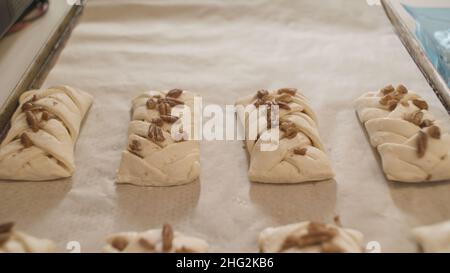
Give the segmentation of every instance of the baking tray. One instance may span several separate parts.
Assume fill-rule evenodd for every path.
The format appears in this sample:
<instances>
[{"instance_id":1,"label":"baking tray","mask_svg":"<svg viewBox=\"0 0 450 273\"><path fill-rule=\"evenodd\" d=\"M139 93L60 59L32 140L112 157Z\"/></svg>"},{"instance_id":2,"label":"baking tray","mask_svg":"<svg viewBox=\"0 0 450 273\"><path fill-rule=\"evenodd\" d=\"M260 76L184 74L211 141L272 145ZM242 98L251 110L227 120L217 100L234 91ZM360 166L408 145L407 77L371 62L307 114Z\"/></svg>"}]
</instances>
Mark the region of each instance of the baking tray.
<instances>
[{"instance_id":1,"label":"baking tray","mask_svg":"<svg viewBox=\"0 0 450 273\"><path fill-rule=\"evenodd\" d=\"M403 44L429 83L433 90L449 113L450 115L450 91L446 82L441 75L436 69L428 57L425 51L412 31L412 26L409 25L405 19L408 16L405 12L401 4L408 4L413 1L381 0L384 9L395 30ZM422 4L433 6L431 1L422 1Z\"/></svg>"},{"instance_id":2,"label":"baking tray","mask_svg":"<svg viewBox=\"0 0 450 273\"><path fill-rule=\"evenodd\" d=\"M258 252L258 233L265 228L307 220L329 222L338 214L344 226L360 230L365 236L365 242L379 247L382 252L415 252L419 249L410 235L411 228L450 219L450 185L446 183L409 184L389 182L385 178L354 112L352 101L368 90L376 90L385 85L402 83L417 92L427 100L435 116L443 121L443 126L450 127L447 113L396 36L381 7L367 5L365 1L336 0L310 1L149 1L145 0L121 1L88 1L81 21L45 82L44 87L61 84L71 85L91 93L95 99L82 128L75 150L76 172L72 178L51 182L0 182L0 221L15 221L19 229L39 237L54 239L61 252L73 250L67 246L79 245L82 252L100 252L107 236L118 231L142 231L170 223L181 232L208 240L211 252ZM203 104L232 105L239 98L262 88L275 89L282 87L297 87L306 95L318 117L320 134L336 174L333 180L293 185L268 185L250 182L247 177L248 160L242 141L201 141L201 176L199 181L184 186L164 188L149 188L115 184L116 172L126 143L132 98L144 91L181 88L196 92L203 97Z\"/></svg>"}]
</instances>

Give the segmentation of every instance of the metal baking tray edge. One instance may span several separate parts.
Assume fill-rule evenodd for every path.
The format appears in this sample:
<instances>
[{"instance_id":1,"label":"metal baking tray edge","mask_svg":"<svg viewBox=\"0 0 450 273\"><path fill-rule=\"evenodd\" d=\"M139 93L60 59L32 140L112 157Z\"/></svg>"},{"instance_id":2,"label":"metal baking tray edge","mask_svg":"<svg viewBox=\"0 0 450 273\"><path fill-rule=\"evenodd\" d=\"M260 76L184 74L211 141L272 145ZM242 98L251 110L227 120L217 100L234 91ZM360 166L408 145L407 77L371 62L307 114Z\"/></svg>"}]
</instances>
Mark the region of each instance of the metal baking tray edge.
<instances>
[{"instance_id":1,"label":"metal baking tray edge","mask_svg":"<svg viewBox=\"0 0 450 273\"><path fill-rule=\"evenodd\" d=\"M9 121L17 106L18 100L21 94L27 90L40 88L48 74L56 62L59 56L70 36L74 28L78 22L84 9L84 4L73 5L58 27L53 31L46 44L40 51L15 87L7 98L5 102L0 108L0 128L2 128L0 132L0 139L2 139L9 128Z\"/></svg>"},{"instance_id":2,"label":"metal baking tray edge","mask_svg":"<svg viewBox=\"0 0 450 273\"><path fill-rule=\"evenodd\" d=\"M396 33L418 67L447 111L450 115L450 91L445 81L430 61L422 47L414 35L407 26L404 21L400 19L400 16L393 6L390 0L381 0L384 11L394 27Z\"/></svg>"}]
</instances>

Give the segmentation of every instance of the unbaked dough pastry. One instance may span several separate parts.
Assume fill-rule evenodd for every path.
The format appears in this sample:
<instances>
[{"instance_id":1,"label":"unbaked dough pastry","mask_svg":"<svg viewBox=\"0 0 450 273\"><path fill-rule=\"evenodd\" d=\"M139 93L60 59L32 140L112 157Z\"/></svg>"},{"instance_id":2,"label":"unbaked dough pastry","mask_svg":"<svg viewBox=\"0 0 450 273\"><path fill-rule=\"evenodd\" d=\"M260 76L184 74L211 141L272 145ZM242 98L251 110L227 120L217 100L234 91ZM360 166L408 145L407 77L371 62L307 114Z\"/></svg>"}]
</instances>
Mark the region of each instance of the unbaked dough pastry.
<instances>
[{"instance_id":1,"label":"unbaked dough pastry","mask_svg":"<svg viewBox=\"0 0 450 273\"><path fill-rule=\"evenodd\" d=\"M446 221L432 225L419 227L412 230L413 235L418 242L421 246L424 252L429 253L450 253L450 221Z\"/></svg>"},{"instance_id":2,"label":"unbaked dough pastry","mask_svg":"<svg viewBox=\"0 0 450 273\"><path fill-rule=\"evenodd\" d=\"M283 88L275 91L260 90L254 95L240 99L236 102L238 118L245 129L246 148L250 158L250 164L248 172L250 180L257 182L274 183L294 183L332 179L334 175L331 165L319 135L316 116L305 97L294 88ZM253 131L252 127L257 129L257 136ZM270 143L276 144L270 149ZM269 143L267 148L263 147Z\"/></svg>"},{"instance_id":3,"label":"unbaked dough pastry","mask_svg":"<svg viewBox=\"0 0 450 273\"><path fill-rule=\"evenodd\" d=\"M202 239L187 236L181 233L174 231L170 225L165 224L162 229L156 229L143 232L126 232L120 233L110 236L107 240L107 244L104 248L104 252L111 253L117 253L121 252L130 253L204 253L208 251L208 244Z\"/></svg>"},{"instance_id":4,"label":"unbaked dough pastry","mask_svg":"<svg viewBox=\"0 0 450 273\"><path fill-rule=\"evenodd\" d=\"M366 128L371 144L380 154L383 170L389 180L411 182L437 181L450 179L450 136L428 110L428 104L420 96L400 84L398 87L388 86L377 92L370 92L357 99L355 104L358 117Z\"/></svg>"},{"instance_id":5,"label":"unbaked dough pastry","mask_svg":"<svg viewBox=\"0 0 450 273\"><path fill-rule=\"evenodd\" d=\"M60 86L42 90L33 90L25 92L20 96L18 108L11 118L11 126L0 146L0 179L37 181L48 180L70 177L75 170L74 157L74 148L83 118L93 102L92 96L82 91L66 86Z\"/></svg>"},{"instance_id":6,"label":"unbaked dough pastry","mask_svg":"<svg viewBox=\"0 0 450 273\"><path fill-rule=\"evenodd\" d=\"M53 242L48 240L35 238L24 233L13 230L14 223L6 223L0 225L0 253L49 253L55 251L55 246Z\"/></svg>"},{"instance_id":7,"label":"unbaked dough pastry","mask_svg":"<svg viewBox=\"0 0 450 273\"><path fill-rule=\"evenodd\" d=\"M337 225L319 223L306 221L306 222L297 223L284 226L267 228L260 233L259 240L260 252L265 253L359 253L363 252L362 246L363 242L363 236L361 232L355 230L343 228Z\"/></svg>"},{"instance_id":8,"label":"unbaked dough pastry","mask_svg":"<svg viewBox=\"0 0 450 273\"><path fill-rule=\"evenodd\" d=\"M175 130L178 135L173 134L172 125L184 123L182 119L172 115L172 107L189 107L191 111L191 137L195 126L195 120L193 116L194 93L178 89L174 89L167 92L161 92L151 91L141 95L133 100L132 118L128 132L128 149L122 153L122 159L118 173L118 183L128 183L145 186L170 186L188 183L198 179L200 172L200 154L198 141L192 139L182 126L177 126L180 130Z\"/></svg>"}]
</instances>

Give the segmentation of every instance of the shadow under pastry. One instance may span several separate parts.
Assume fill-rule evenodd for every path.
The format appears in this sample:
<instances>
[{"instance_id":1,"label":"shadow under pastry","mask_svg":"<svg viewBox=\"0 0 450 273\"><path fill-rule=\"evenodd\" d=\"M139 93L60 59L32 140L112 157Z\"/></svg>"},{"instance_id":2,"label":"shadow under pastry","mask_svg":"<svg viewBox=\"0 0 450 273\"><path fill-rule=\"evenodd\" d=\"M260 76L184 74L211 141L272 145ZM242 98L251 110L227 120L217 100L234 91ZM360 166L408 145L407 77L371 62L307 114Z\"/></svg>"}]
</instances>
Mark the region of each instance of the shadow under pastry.
<instances>
[{"instance_id":1,"label":"shadow under pastry","mask_svg":"<svg viewBox=\"0 0 450 273\"><path fill-rule=\"evenodd\" d=\"M294 184L273 184L251 183L250 190L250 198L252 202L270 216L277 224L282 225L303 221L332 222L336 214L337 185L335 179L315 182L309 182Z\"/></svg>"},{"instance_id":2,"label":"shadow under pastry","mask_svg":"<svg viewBox=\"0 0 450 273\"><path fill-rule=\"evenodd\" d=\"M153 228L160 228L162 224L167 223L174 224L186 218L190 217L191 213L196 207L198 203L200 194L200 182L198 178L194 182L178 186L164 187L143 187L126 184L117 185L116 190L118 198L117 219L115 229L120 231L127 230L145 230Z\"/></svg>"},{"instance_id":3,"label":"shadow under pastry","mask_svg":"<svg viewBox=\"0 0 450 273\"><path fill-rule=\"evenodd\" d=\"M35 182L1 181L0 186L1 197L0 202L0 222L7 221L14 221L22 227L32 226L36 222L41 221L43 216L57 206L65 197L72 188L72 179L70 178L63 179L45 182Z\"/></svg>"},{"instance_id":4,"label":"shadow under pastry","mask_svg":"<svg viewBox=\"0 0 450 273\"><path fill-rule=\"evenodd\" d=\"M388 183L392 199L396 206L412 218L414 225L427 225L432 224L450 219L450 185L444 181L442 182L408 183L392 182Z\"/></svg>"}]
</instances>

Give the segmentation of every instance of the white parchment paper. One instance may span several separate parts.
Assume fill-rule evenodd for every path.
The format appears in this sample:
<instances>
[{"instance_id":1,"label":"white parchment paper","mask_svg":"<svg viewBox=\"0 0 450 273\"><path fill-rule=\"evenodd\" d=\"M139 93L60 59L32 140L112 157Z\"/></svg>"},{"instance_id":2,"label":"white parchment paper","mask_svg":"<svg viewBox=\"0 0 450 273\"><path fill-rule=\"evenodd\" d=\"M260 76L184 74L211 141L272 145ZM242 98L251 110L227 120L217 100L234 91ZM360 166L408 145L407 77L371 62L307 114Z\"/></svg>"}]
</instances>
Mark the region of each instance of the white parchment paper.
<instances>
[{"instance_id":1,"label":"white parchment paper","mask_svg":"<svg viewBox=\"0 0 450 273\"><path fill-rule=\"evenodd\" d=\"M450 219L450 183L404 184L386 181L352 107L352 101L366 91L379 89L385 85L402 83L428 100L434 114L449 125L449 117L394 33L380 6L369 6L364 0L254 1L203 1L199 0L151 1L140 0L122 1L90 0L80 23L44 85L69 84L94 94L95 102L87 117L76 147L76 174L70 179L54 182L30 183L0 182L0 221L17 221L17 227L34 235L55 240L61 252L69 241L79 241L83 252L100 252L106 236L113 232L157 228L165 222L172 223L177 230L209 240L212 252L235 251L258 251L257 236L265 227L307 220L331 222L334 215L340 215L343 225L363 231L367 241L378 241L383 251L415 252L418 248L409 233L412 227ZM203 96L205 104L233 104L236 99L262 88L287 87L298 87L309 99L318 116L320 131L336 173L336 180L295 185L264 185L249 182L246 174L248 163L242 141L204 141L201 145L202 174L199 182L183 186L167 188L144 188L126 185L115 186L115 176L126 141L131 99L145 90L181 88L196 92Z\"/></svg>"}]
</instances>

